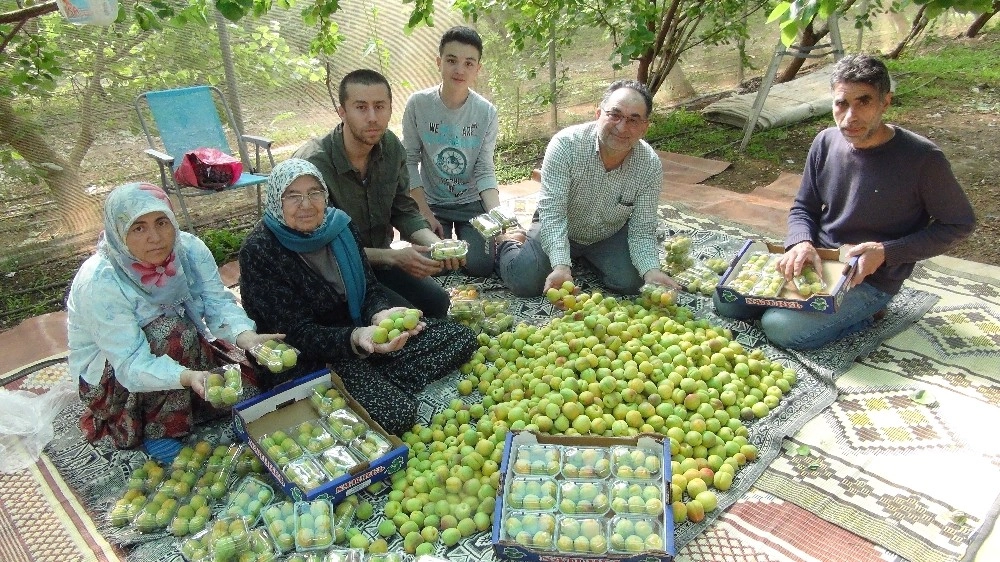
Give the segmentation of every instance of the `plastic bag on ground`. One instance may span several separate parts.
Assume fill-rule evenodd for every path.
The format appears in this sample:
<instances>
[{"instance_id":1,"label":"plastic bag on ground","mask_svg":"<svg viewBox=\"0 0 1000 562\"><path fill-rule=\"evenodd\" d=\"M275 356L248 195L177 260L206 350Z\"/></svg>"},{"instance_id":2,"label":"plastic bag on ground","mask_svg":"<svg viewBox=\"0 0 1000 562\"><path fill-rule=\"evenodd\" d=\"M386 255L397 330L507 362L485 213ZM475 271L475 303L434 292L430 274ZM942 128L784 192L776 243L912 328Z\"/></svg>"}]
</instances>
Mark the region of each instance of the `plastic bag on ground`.
<instances>
[{"instance_id":1,"label":"plastic bag on ground","mask_svg":"<svg viewBox=\"0 0 1000 562\"><path fill-rule=\"evenodd\" d=\"M12 473L21 471L37 461L43 449L54 437L53 422L56 416L66 407L78 399L78 387L71 380L59 384L43 394L19 390L11 391L0 389L0 473Z\"/></svg>"}]
</instances>

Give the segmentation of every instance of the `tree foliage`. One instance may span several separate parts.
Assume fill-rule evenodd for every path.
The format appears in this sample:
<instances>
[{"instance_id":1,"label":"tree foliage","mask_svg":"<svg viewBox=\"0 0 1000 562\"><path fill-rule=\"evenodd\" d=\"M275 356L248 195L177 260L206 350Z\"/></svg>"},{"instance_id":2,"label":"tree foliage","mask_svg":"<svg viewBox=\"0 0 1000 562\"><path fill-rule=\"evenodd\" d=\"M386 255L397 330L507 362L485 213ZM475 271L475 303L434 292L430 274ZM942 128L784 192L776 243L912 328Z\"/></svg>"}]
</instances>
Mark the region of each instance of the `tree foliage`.
<instances>
[{"instance_id":1,"label":"tree foliage","mask_svg":"<svg viewBox=\"0 0 1000 562\"><path fill-rule=\"evenodd\" d=\"M781 40L787 46L792 45L805 29L816 20L824 22L834 11L845 15L851 7L856 5L855 0L782 0L777 3L768 17L768 23L776 22L781 31ZM871 28L872 15L889 12L898 12L910 5L920 6L919 16L929 22L950 10L960 13L971 13L980 14L991 11L993 0L871 0L865 4L867 10L858 10L855 14L855 26Z\"/></svg>"},{"instance_id":2,"label":"tree foliage","mask_svg":"<svg viewBox=\"0 0 1000 562\"><path fill-rule=\"evenodd\" d=\"M95 140L102 116L118 114L142 91L167 88L194 83L214 84L220 82L222 59L218 38L208 14L215 8L204 0L185 0L169 4L161 0L151 0L148 4L128 3L121 6L117 20L108 27L74 26L51 11L6 11L0 20L0 86L0 164L5 175L29 182L45 181L57 203L58 214L75 213L80 220L61 219L60 224L93 222L98 213L93 201L81 195L80 165ZM244 71L242 78L258 87L272 86L276 77L298 76L317 80L316 66L307 54L293 53L280 36L277 22L231 25L237 39L232 46L233 56ZM76 130L50 135L38 120L38 116L72 111ZM256 3L244 6L251 11Z\"/></svg>"},{"instance_id":3,"label":"tree foliage","mask_svg":"<svg viewBox=\"0 0 1000 562\"><path fill-rule=\"evenodd\" d=\"M457 0L455 6L473 20L484 14L500 14L514 55L522 55L526 52L537 57L548 49L551 42L564 46L573 42L577 29L589 27L605 30L613 48L611 63L617 69L636 63L636 79L647 85L655 93L684 52L699 45L716 45L731 42L746 35L746 15L754 13L768 4L767 0L664 0L659 2L644 0ZM433 13L433 0L414 0L414 10L409 25L431 20Z\"/></svg>"}]
</instances>

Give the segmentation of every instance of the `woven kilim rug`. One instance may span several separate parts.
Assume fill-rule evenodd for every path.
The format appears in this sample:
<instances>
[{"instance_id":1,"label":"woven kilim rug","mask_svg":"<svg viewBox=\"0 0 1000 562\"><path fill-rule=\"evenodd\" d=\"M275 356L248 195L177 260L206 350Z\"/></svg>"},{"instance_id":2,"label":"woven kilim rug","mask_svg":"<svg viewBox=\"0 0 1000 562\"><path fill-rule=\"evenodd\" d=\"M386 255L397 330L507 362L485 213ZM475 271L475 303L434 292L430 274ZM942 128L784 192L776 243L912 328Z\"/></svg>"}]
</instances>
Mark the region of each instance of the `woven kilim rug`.
<instances>
[{"instance_id":1,"label":"woven kilim rug","mask_svg":"<svg viewBox=\"0 0 1000 562\"><path fill-rule=\"evenodd\" d=\"M841 376L855 358L868 355L868 362L884 350L879 344L911 326L937 299L930 290L907 287L893 303L889 315L872 330L832 354L794 354L769 346L756 325L720 319L713 314L710 299L683 294L680 302L715 324L731 327L745 347L761 347L769 357L799 371L799 381L785 401L766 418L751 424L749 438L761 452L759 460L741 469L732 488L720 496L721 509L699 524L685 523L677 527L675 539L679 549L678 560L729 561L849 560L859 562L900 559L882 546L897 550L896 544L882 536L869 537L834 517L821 518L809 512L813 509L781 490L754 488L772 461L787 455L787 439L833 404L839 391L834 381L848 379L850 374ZM147 459L142 452L116 450L106 442L83 443L78 427L80 405L72 405L56 419L56 438L46 450L47 457L81 498L102 536L127 548L130 561L179 560L173 539L164 535L138 535L111 528L104 519L107 507L123 493L127 476ZM693 252L698 258L730 257L751 233L702 218L670 206L662 206L661 235L670 236L683 233L693 238ZM544 298L516 299L495 279L470 279L454 273L438 279L445 286L476 282L484 298L501 298L512 302L512 313L522 321L539 324L558 314ZM420 416L426 421L456 396L457 373L429 387L421 396ZM441 545L437 554L453 560L494 560L487 533L480 533L447 550ZM219 422L202 426L195 438L204 438L224 444L233 438L229 424ZM593 275L582 270L576 279L584 292L600 289ZM362 532L375 538L379 516L364 523ZM378 512L387 499L385 493L377 496L366 495ZM968 521L987 521L987 517L968 506ZM389 548L402 546L398 536ZM810 450L816 458L818 447ZM947 278L940 285L948 287Z\"/></svg>"},{"instance_id":2,"label":"woven kilim rug","mask_svg":"<svg viewBox=\"0 0 1000 562\"><path fill-rule=\"evenodd\" d=\"M911 328L882 344L835 382L839 396L834 404L785 443L782 452L756 485L917 562L933 562L971 559L993 526L1000 508L1000 442L994 434L1000 423L1000 285L997 281L949 270L932 263L921 264L906 286L940 297L936 305Z\"/></svg>"},{"instance_id":3,"label":"woven kilim rug","mask_svg":"<svg viewBox=\"0 0 1000 562\"><path fill-rule=\"evenodd\" d=\"M99 532L90 514L47 457L43 455L39 461L26 469L12 474L0 474L0 562L65 561L100 562L120 560L117 551ZM68 382L68 370L64 359L60 357L38 363L20 373L3 378L7 389L42 393L58 384Z\"/></svg>"}]
</instances>

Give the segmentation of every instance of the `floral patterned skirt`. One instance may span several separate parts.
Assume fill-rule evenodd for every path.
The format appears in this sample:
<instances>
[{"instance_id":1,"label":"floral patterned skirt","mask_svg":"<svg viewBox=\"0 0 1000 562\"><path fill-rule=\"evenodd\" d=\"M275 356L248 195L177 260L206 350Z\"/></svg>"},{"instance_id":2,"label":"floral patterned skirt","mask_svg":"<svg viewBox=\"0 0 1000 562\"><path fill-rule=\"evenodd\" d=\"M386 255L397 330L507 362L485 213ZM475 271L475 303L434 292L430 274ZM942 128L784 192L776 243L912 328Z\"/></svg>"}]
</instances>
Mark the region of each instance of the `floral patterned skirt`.
<instances>
[{"instance_id":1,"label":"floral patterned skirt","mask_svg":"<svg viewBox=\"0 0 1000 562\"><path fill-rule=\"evenodd\" d=\"M193 424L192 393L188 388L173 390L145 392L130 392L117 381L111 365L107 363L99 385L91 385L81 378L79 393L86 409L80 423L85 437L90 443L108 435L118 448L135 448L148 438L179 437L189 434ZM206 370L212 368L213 351L187 317L159 317L143 328L150 345L151 352L157 356L167 355L189 369Z\"/></svg>"}]
</instances>

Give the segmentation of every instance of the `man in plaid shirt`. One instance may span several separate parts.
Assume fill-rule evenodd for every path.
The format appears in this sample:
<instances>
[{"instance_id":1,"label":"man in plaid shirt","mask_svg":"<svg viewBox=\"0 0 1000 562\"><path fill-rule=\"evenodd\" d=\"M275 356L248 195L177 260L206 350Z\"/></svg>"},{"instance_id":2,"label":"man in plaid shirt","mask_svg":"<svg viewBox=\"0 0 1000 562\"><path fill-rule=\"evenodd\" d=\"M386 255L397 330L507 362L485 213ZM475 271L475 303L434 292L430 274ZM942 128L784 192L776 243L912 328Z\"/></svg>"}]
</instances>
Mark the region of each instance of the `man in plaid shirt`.
<instances>
[{"instance_id":1,"label":"man in plaid shirt","mask_svg":"<svg viewBox=\"0 0 1000 562\"><path fill-rule=\"evenodd\" d=\"M647 130L652 106L652 96L644 85L634 80L619 80L609 86L596 111L596 121L569 127L554 135L547 147L542 166L540 200L531 227L527 232L514 232L498 237L497 268L504 283L519 297L537 296L568 281L573 281L573 260L586 262L597 271L605 288L614 293L635 294L645 282L677 287L660 268L655 236L658 198L662 185L662 164L655 152L642 138Z\"/></svg>"}]
</instances>

